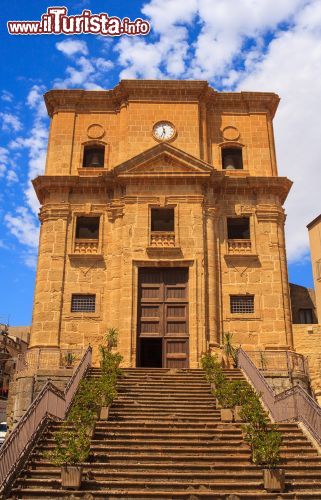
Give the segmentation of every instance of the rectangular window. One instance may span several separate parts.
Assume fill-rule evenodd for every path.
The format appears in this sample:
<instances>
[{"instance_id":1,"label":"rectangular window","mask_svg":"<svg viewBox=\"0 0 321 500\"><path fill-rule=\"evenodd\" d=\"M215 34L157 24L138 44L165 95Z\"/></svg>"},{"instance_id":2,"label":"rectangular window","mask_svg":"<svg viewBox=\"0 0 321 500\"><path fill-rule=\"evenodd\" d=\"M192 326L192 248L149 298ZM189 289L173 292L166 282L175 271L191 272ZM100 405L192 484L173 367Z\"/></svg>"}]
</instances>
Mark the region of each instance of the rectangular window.
<instances>
[{"instance_id":1,"label":"rectangular window","mask_svg":"<svg viewBox=\"0 0 321 500\"><path fill-rule=\"evenodd\" d=\"M317 261L316 262L316 277L317 279L321 279L321 259Z\"/></svg>"},{"instance_id":2,"label":"rectangular window","mask_svg":"<svg viewBox=\"0 0 321 500\"><path fill-rule=\"evenodd\" d=\"M71 308L71 312L95 312L96 298L96 296L91 294L90 295L86 295L82 294L81 295L75 294L72 295Z\"/></svg>"},{"instance_id":3,"label":"rectangular window","mask_svg":"<svg viewBox=\"0 0 321 500\"><path fill-rule=\"evenodd\" d=\"M300 323L303 324L312 324L313 322L313 318L312 309L299 309L299 315Z\"/></svg>"},{"instance_id":4,"label":"rectangular window","mask_svg":"<svg viewBox=\"0 0 321 500\"><path fill-rule=\"evenodd\" d=\"M83 167L86 168L103 168L104 166L104 158L105 150L104 146L96 145L94 146L85 146L84 150L83 163Z\"/></svg>"},{"instance_id":5,"label":"rectangular window","mask_svg":"<svg viewBox=\"0 0 321 500\"><path fill-rule=\"evenodd\" d=\"M99 223L100 217L84 217L80 216L82 217L77 217L76 228L76 239L99 239Z\"/></svg>"},{"instance_id":6,"label":"rectangular window","mask_svg":"<svg viewBox=\"0 0 321 500\"><path fill-rule=\"evenodd\" d=\"M250 314L254 313L254 295L231 295L230 298L230 309L231 313L236 314Z\"/></svg>"},{"instance_id":7,"label":"rectangular window","mask_svg":"<svg viewBox=\"0 0 321 500\"><path fill-rule=\"evenodd\" d=\"M242 149L234 147L235 148L223 148L222 151L222 166L224 170L230 170L243 169Z\"/></svg>"},{"instance_id":8,"label":"rectangular window","mask_svg":"<svg viewBox=\"0 0 321 500\"><path fill-rule=\"evenodd\" d=\"M249 217L236 217L232 218L228 217L227 220L227 231L229 240L234 239L250 239L250 222Z\"/></svg>"},{"instance_id":9,"label":"rectangular window","mask_svg":"<svg viewBox=\"0 0 321 500\"><path fill-rule=\"evenodd\" d=\"M151 231L160 232L160 231L169 232L174 232L174 208L151 208Z\"/></svg>"}]
</instances>

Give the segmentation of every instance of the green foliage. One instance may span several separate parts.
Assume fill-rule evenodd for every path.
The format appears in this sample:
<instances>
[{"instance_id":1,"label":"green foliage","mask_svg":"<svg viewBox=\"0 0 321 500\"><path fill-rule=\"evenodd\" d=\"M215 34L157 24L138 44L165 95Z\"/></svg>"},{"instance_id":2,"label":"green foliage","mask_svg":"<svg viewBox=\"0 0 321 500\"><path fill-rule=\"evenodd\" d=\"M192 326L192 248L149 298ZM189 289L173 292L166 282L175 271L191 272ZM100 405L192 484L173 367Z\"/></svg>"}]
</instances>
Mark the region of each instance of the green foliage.
<instances>
[{"instance_id":1,"label":"green foliage","mask_svg":"<svg viewBox=\"0 0 321 500\"><path fill-rule=\"evenodd\" d=\"M99 346L100 357L100 361L102 373L100 377L85 378L80 382L78 390L74 398L72 406L67 416L64 426L55 434L54 438L55 448L47 454L47 458L53 463L57 465L73 465L85 461L89 455L90 449L90 439L88 431L93 428L97 418L97 414L101 406L109 406L117 395L117 378L120 374L119 367L123 357L118 353L112 350L117 347L118 331L112 328L108 330L104 340L104 344Z\"/></svg>"},{"instance_id":2,"label":"green foliage","mask_svg":"<svg viewBox=\"0 0 321 500\"><path fill-rule=\"evenodd\" d=\"M224 333L223 340L223 350L227 358L232 358L235 366L237 365L237 350L232 344L232 342L233 334L229 333Z\"/></svg>"},{"instance_id":3,"label":"green foliage","mask_svg":"<svg viewBox=\"0 0 321 500\"><path fill-rule=\"evenodd\" d=\"M214 383L216 387L220 386L226 379L224 375L219 361L217 356L208 352L203 354L201 358L201 365L205 373L206 378L209 383Z\"/></svg>"},{"instance_id":4,"label":"green foliage","mask_svg":"<svg viewBox=\"0 0 321 500\"><path fill-rule=\"evenodd\" d=\"M269 468L276 467L280 461L280 449L282 442L282 437L275 426L273 428L262 430L256 431L252 433L250 439L246 435L246 439L249 443L251 447L252 451L252 459L255 464L263 465Z\"/></svg>"},{"instance_id":5,"label":"green foliage","mask_svg":"<svg viewBox=\"0 0 321 500\"><path fill-rule=\"evenodd\" d=\"M246 381L231 381L226 378L216 355L209 353L205 353L201 358L201 365L205 373L207 380L215 385L215 389L213 392L219 403L224 408L232 408L236 406L242 406L240 416L246 423L243 427L245 435L245 440L249 443L252 453L252 459L254 463L267 466L271 468L276 466L280 460L280 448L282 440L282 436L278 431L276 426L271 426L267 412L262 407L259 397ZM232 338L227 338L229 343Z\"/></svg>"},{"instance_id":6,"label":"green foliage","mask_svg":"<svg viewBox=\"0 0 321 500\"><path fill-rule=\"evenodd\" d=\"M46 454L47 458L55 465L59 466L66 465L75 465L86 461L90 452L90 437L87 436L84 428L72 427L74 428L69 429L64 426L61 430L56 433L55 438L55 445L54 449Z\"/></svg>"}]
</instances>

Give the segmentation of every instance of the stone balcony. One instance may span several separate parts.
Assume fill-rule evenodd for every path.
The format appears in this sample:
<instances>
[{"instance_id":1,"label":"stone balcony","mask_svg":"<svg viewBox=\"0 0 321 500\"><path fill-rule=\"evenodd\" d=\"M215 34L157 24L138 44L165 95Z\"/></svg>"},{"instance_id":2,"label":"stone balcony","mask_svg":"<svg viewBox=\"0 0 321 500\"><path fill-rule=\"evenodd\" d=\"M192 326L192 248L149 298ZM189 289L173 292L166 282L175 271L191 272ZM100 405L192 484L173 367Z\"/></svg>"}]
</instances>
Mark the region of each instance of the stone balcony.
<instances>
[{"instance_id":1,"label":"stone balcony","mask_svg":"<svg viewBox=\"0 0 321 500\"><path fill-rule=\"evenodd\" d=\"M76 241L75 239L74 250L74 254L85 255L96 255L98 254L98 250L99 242L97 238L97 240L89 239L77 239Z\"/></svg>"},{"instance_id":2,"label":"stone balcony","mask_svg":"<svg viewBox=\"0 0 321 500\"><path fill-rule=\"evenodd\" d=\"M252 252L252 247L251 240L249 239L229 239L227 243L228 253L230 255L242 255L251 254Z\"/></svg>"},{"instance_id":3,"label":"stone balcony","mask_svg":"<svg viewBox=\"0 0 321 500\"><path fill-rule=\"evenodd\" d=\"M154 248L174 248L175 246L175 233L173 232L158 231L155 231L151 232L150 242L150 246Z\"/></svg>"}]
</instances>

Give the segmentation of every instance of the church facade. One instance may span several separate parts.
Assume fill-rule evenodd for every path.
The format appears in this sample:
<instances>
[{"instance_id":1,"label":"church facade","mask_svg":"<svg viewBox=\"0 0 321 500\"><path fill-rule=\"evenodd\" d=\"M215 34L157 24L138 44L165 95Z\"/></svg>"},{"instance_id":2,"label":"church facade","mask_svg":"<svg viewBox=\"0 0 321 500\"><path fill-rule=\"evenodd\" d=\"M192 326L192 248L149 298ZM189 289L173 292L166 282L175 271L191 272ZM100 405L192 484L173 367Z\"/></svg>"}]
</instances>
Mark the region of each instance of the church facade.
<instances>
[{"instance_id":1,"label":"church facade","mask_svg":"<svg viewBox=\"0 0 321 500\"><path fill-rule=\"evenodd\" d=\"M47 352L46 364L58 369L61 352L76 351L92 344L96 363L99 345L108 328L117 328L119 332L119 350L124 357L124 366L149 366L175 368L197 368L201 353L208 349L219 351L226 333L232 334L233 344L248 350L293 349L293 342L284 234L285 217L283 205L292 183L287 179L278 175L272 123L280 98L273 93L246 92L234 93L217 92L204 81L175 81L123 80L114 89L105 91L51 90L44 96L51 123L45 174L35 179L33 184L41 205L40 215L41 227L30 352Z\"/></svg>"}]
</instances>

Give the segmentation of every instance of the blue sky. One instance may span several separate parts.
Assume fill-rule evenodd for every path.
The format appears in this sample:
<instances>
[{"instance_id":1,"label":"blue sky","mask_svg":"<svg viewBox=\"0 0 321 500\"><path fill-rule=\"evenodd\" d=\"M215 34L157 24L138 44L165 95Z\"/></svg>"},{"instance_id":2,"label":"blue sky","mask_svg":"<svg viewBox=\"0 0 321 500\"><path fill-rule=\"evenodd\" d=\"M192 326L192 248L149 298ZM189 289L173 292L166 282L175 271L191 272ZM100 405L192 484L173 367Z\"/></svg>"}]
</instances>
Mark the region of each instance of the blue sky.
<instances>
[{"instance_id":1,"label":"blue sky","mask_svg":"<svg viewBox=\"0 0 321 500\"><path fill-rule=\"evenodd\" d=\"M85 7L95 13L106 12L110 15L132 18L141 17L150 21L152 30L148 36L111 38L86 35L9 36L5 25L8 20L38 20L50 4L41 0L34 2L13 0L2 4L0 35L2 61L0 93L0 250L1 294L0 321L9 317L11 325L30 324L31 319L37 250L38 228L37 216L38 206L29 181L43 171L49 122L43 105L42 94L50 88L111 88L122 78L189 78L206 79L218 90L276 91L282 99L274 124L275 128L279 173L293 179L294 186L286 204L287 218L286 231L290 281L309 286L313 286L306 225L321 212L320 193L320 176L321 58L321 5L320 1L284 0L272 4L270 0L170 0L131 1L127 2L85 0L63 2L71 14L79 14Z\"/></svg>"}]
</instances>

